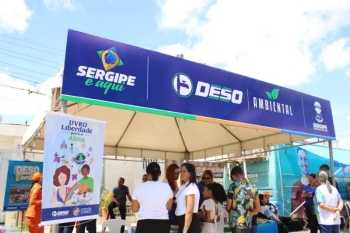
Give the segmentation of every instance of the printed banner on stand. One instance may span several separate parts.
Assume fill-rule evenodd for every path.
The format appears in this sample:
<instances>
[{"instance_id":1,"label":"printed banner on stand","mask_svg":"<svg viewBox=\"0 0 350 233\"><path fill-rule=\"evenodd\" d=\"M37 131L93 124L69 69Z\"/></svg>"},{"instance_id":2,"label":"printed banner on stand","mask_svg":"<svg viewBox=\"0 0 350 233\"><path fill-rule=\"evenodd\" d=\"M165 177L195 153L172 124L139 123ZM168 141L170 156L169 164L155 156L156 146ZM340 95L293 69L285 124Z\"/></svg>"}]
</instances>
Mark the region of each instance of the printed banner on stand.
<instances>
[{"instance_id":1,"label":"printed banner on stand","mask_svg":"<svg viewBox=\"0 0 350 233\"><path fill-rule=\"evenodd\" d=\"M43 184L42 219L41 225L78 221L97 218L99 213L100 191L102 176L104 139L105 133L105 122L59 113L48 112L46 119Z\"/></svg>"},{"instance_id":2,"label":"printed banner on stand","mask_svg":"<svg viewBox=\"0 0 350 233\"><path fill-rule=\"evenodd\" d=\"M3 211L15 211L26 210L28 206L28 197L32 182L31 178L34 173L43 171L43 162L15 161L9 161L7 177L6 188L5 192L4 199Z\"/></svg>"}]
</instances>

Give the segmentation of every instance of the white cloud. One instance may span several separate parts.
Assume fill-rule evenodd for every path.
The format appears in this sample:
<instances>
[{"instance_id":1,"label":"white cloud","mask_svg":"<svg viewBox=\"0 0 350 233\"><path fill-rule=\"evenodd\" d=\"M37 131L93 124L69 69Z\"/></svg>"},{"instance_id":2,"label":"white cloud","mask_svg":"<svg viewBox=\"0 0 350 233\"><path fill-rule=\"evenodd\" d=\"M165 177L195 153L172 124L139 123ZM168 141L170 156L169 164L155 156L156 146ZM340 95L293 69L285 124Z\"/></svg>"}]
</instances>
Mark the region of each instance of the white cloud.
<instances>
[{"instance_id":1,"label":"white cloud","mask_svg":"<svg viewBox=\"0 0 350 233\"><path fill-rule=\"evenodd\" d=\"M46 6L49 10L56 10L60 8L66 9L72 11L74 11L77 7L78 3L77 0L43 0Z\"/></svg>"},{"instance_id":2,"label":"white cloud","mask_svg":"<svg viewBox=\"0 0 350 233\"><path fill-rule=\"evenodd\" d=\"M33 12L29 9L28 8L24 0L12 0L8 1L0 1L0 32L3 31L8 32L12 32L16 31L21 33L25 32L28 27L28 19L32 16Z\"/></svg>"},{"instance_id":3,"label":"white cloud","mask_svg":"<svg viewBox=\"0 0 350 233\"><path fill-rule=\"evenodd\" d=\"M208 9L209 4L214 0L190 0L192 1L184 0L157 0L157 4L162 10L161 14L158 18L159 26L164 29L169 28L186 29L187 33L192 35L196 33L194 32L199 25L199 19L196 17L192 17L195 15L199 15L205 13Z\"/></svg>"},{"instance_id":4,"label":"white cloud","mask_svg":"<svg viewBox=\"0 0 350 233\"><path fill-rule=\"evenodd\" d=\"M337 140L337 147L339 148L346 149L350 150L350 135L349 137L345 137L339 140Z\"/></svg>"},{"instance_id":5,"label":"white cloud","mask_svg":"<svg viewBox=\"0 0 350 233\"><path fill-rule=\"evenodd\" d=\"M324 48L322 52L320 57L321 61L322 61L327 69L328 70L341 69L346 68L349 64L350 66L350 38L341 38ZM346 72L349 73L350 69Z\"/></svg>"},{"instance_id":6,"label":"white cloud","mask_svg":"<svg viewBox=\"0 0 350 233\"><path fill-rule=\"evenodd\" d=\"M184 1L164 0L158 2L161 12L158 21L160 29L179 29L185 31L188 37L183 43L172 45L162 45L158 50L172 55L184 52L186 59L206 63L213 66L218 66L227 70L281 85L298 85L311 81L316 69L317 64L311 48L315 45L323 45L329 37L345 26L350 25L350 2L346 0L332 1L323 0L316 2L295 1L289 2L275 0L259 1L234 1L230 0L204 1L198 1L194 4L184 4Z\"/></svg>"},{"instance_id":7,"label":"white cloud","mask_svg":"<svg viewBox=\"0 0 350 233\"><path fill-rule=\"evenodd\" d=\"M51 87L55 86L58 78L50 78L38 86L34 86L27 82L16 79L10 78L12 77L5 73L0 73L0 115L4 114L9 115L13 115L26 117L30 117L34 116L38 111L43 109L48 110L51 104ZM23 89L33 91L38 91L42 93L46 95L41 95L33 93L29 94L28 91L18 90L19 89ZM12 88L6 87L4 86L9 86L19 88L18 89Z\"/></svg>"},{"instance_id":8,"label":"white cloud","mask_svg":"<svg viewBox=\"0 0 350 233\"><path fill-rule=\"evenodd\" d=\"M350 77L350 68L346 70L345 74Z\"/></svg>"},{"instance_id":9,"label":"white cloud","mask_svg":"<svg viewBox=\"0 0 350 233\"><path fill-rule=\"evenodd\" d=\"M337 141L336 144L337 148L348 149L350 150L350 116L346 117L335 117L334 121L335 125Z\"/></svg>"}]
</instances>

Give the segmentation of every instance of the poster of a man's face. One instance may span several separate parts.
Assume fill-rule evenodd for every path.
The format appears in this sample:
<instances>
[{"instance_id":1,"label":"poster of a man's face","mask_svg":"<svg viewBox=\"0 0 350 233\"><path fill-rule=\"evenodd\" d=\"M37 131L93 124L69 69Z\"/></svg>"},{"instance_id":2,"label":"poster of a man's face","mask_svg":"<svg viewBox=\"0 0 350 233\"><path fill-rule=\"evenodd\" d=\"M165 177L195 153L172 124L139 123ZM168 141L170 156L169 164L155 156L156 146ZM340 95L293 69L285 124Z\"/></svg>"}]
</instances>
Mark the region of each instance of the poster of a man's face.
<instances>
[{"instance_id":1,"label":"poster of a man's face","mask_svg":"<svg viewBox=\"0 0 350 233\"><path fill-rule=\"evenodd\" d=\"M307 154L305 150L301 148L299 148L298 151L298 164L301 170L302 175L304 176L308 176L309 174L309 164Z\"/></svg>"}]
</instances>

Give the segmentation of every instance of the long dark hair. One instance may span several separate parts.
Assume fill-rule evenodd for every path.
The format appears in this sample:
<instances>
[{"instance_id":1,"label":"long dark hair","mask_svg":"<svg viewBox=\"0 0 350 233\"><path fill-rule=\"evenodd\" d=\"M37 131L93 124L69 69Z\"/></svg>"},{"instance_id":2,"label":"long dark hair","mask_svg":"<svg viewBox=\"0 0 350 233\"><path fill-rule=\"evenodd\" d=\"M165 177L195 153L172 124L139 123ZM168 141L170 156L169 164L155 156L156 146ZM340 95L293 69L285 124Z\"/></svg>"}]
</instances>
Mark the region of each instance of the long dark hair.
<instances>
[{"instance_id":1,"label":"long dark hair","mask_svg":"<svg viewBox=\"0 0 350 233\"><path fill-rule=\"evenodd\" d=\"M206 185L207 189L212 191L212 194L215 200L222 204L225 200L226 202L227 197L226 193L223 187L223 186L218 183L214 182L215 183L210 183Z\"/></svg>"},{"instance_id":2,"label":"long dark hair","mask_svg":"<svg viewBox=\"0 0 350 233\"><path fill-rule=\"evenodd\" d=\"M146 170L147 174L151 174L152 178L152 181L157 181L159 176L161 173L160 167L158 163L154 162L152 162L147 166Z\"/></svg>"},{"instance_id":3,"label":"long dark hair","mask_svg":"<svg viewBox=\"0 0 350 233\"><path fill-rule=\"evenodd\" d=\"M262 203L264 196L264 194L259 194L260 205L262 206L265 204Z\"/></svg>"},{"instance_id":4,"label":"long dark hair","mask_svg":"<svg viewBox=\"0 0 350 233\"><path fill-rule=\"evenodd\" d=\"M196 179L196 173L194 165L189 163L185 163L180 166L182 167L186 167L187 170L190 174L189 184L186 187L190 184L192 183L197 184Z\"/></svg>"}]
</instances>

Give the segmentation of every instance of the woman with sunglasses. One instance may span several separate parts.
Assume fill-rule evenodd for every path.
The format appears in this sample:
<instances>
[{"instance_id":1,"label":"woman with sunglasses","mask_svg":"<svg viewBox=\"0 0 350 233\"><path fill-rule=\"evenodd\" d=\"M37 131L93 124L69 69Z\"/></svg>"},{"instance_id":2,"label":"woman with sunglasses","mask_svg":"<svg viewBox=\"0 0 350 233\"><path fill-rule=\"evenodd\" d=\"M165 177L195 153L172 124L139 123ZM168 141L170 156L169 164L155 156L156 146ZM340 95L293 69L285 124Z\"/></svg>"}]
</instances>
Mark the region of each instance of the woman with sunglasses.
<instances>
[{"instance_id":1,"label":"woman with sunglasses","mask_svg":"<svg viewBox=\"0 0 350 233\"><path fill-rule=\"evenodd\" d=\"M184 163L181 167L181 179L183 184L177 194L176 193L177 207L175 213L178 218L178 222L179 226L178 233L201 233L201 227L200 220L197 214L199 207L199 200L200 196L198 188L196 182L196 173L194 165L188 163Z\"/></svg>"},{"instance_id":2,"label":"woman with sunglasses","mask_svg":"<svg viewBox=\"0 0 350 233\"><path fill-rule=\"evenodd\" d=\"M198 188L200 192L200 197L199 206L201 206L204 200L203 194L204 188L207 185L211 183L213 183L213 174L211 170L204 170L201 179L202 180L198 182Z\"/></svg>"}]
</instances>

